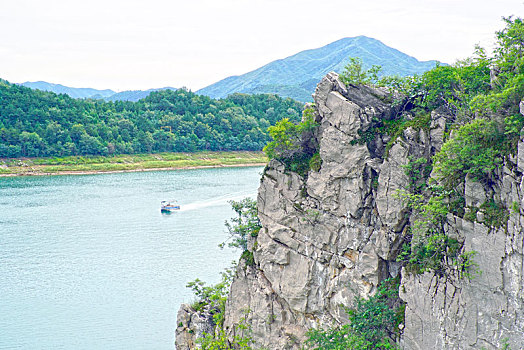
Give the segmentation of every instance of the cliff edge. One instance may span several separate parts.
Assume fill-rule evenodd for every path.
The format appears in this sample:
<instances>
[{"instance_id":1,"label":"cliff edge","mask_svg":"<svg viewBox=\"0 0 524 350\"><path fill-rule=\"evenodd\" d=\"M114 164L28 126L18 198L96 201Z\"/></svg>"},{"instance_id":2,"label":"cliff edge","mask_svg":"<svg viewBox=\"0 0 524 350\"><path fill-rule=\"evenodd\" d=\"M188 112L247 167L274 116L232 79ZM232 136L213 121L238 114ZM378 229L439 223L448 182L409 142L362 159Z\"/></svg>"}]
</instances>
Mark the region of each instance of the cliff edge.
<instances>
[{"instance_id":1,"label":"cliff edge","mask_svg":"<svg viewBox=\"0 0 524 350\"><path fill-rule=\"evenodd\" d=\"M414 209L398 194L417 185L418 178L410 175L414 160L424 159L430 162L441 149L446 137L446 123L453 117L440 110L430 112L423 128L412 123L393 136L375 131L377 121L393 120L400 112L408 119L413 117L405 105L393 104L387 90L361 86L345 86L335 73L329 73L318 85L314 95L314 117L318 127L314 133L321 162L320 168L300 175L276 160L270 161L263 174L258 194L258 212L262 228L256 238L252 237L248 245L254 256L254 264L239 263L226 304L224 327L229 338L247 331L238 324L248 325L254 348L281 349L301 349L309 329L349 323L346 307L353 305L355 298L367 298L376 293L381 282L389 278L400 278L399 295L405 305L404 321L398 326L398 343L404 349L497 349L507 344L513 349L522 349L524 342L524 217L523 206L524 139L519 140L517 153L504 159L503 165L494 170L488 182L480 182L468 177L456 187L465 201L466 214L447 213L443 227L446 235L456 240L464 251L475 251L471 261L481 273L468 278L459 277L460 271L445 275L431 271L410 272L399 260L404 244L412 238L411 228L415 220ZM191 314L189 306L182 306L177 322L177 350L190 349L210 318ZM489 225L480 209L491 199L508 210L505 225Z\"/></svg>"}]
</instances>

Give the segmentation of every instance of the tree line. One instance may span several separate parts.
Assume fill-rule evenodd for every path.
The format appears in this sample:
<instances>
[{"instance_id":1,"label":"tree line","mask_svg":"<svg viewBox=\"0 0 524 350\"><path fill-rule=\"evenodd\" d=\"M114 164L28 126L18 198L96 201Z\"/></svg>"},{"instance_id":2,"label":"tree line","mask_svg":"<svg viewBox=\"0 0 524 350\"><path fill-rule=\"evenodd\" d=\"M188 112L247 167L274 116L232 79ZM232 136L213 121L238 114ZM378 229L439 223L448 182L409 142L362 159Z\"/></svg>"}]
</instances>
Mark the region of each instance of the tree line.
<instances>
[{"instance_id":1,"label":"tree line","mask_svg":"<svg viewBox=\"0 0 524 350\"><path fill-rule=\"evenodd\" d=\"M92 99L74 99L66 95L29 89L0 79L0 158L82 155L101 155L170 152L193 152L202 150L221 151L246 150L261 150L269 140L267 129L284 117L297 122L301 119L302 103L290 99L268 94L253 95L237 94L218 100L196 94L185 89L157 91L137 102L122 101L108 102Z\"/></svg>"}]
</instances>

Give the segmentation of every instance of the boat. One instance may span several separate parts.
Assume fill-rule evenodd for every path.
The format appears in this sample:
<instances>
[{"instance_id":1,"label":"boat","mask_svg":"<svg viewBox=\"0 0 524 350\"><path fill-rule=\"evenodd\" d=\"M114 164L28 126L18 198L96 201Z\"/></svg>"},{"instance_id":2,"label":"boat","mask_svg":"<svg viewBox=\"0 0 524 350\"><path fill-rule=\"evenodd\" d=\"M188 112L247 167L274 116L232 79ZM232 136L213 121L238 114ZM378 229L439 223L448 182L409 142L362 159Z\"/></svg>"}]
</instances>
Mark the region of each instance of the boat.
<instances>
[{"instance_id":1,"label":"boat","mask_svg":"<svg viewBox=\"0 0 524 350\"><path fill-rule=\"evenodd\" d=\"M162 201L161 204L161 212L164 213L169 213L180 210L180 205L176 204L176 201Z\"/></svg>"}]
</instances>

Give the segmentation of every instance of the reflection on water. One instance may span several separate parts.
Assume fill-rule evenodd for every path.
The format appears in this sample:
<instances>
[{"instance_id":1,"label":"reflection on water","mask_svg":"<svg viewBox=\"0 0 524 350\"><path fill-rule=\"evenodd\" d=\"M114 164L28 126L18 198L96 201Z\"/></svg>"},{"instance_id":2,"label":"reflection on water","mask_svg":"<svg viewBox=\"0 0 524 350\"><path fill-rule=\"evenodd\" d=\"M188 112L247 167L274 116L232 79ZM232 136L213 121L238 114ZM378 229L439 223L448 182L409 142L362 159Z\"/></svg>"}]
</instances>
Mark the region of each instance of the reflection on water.
<instances>
[{"instance_id":1,"label":"reflection on water","mask_svg":"<svg viewBox=\"0 0 524 350\"><path fill-rule=\"evenodd\" d=\"M100 175L9 178L0 178L0 296L0 349L173 349L176 314L180 302L191 302L191 293L184 285L197 277L210 282L219 281L219 273L239 254L216 246L227 238L223 222L233 215L228 201L255 195L262 167L109 174ZM170 215L160 214L160 201L176 198L182 209Z\"/></svg>"}]
</instances>

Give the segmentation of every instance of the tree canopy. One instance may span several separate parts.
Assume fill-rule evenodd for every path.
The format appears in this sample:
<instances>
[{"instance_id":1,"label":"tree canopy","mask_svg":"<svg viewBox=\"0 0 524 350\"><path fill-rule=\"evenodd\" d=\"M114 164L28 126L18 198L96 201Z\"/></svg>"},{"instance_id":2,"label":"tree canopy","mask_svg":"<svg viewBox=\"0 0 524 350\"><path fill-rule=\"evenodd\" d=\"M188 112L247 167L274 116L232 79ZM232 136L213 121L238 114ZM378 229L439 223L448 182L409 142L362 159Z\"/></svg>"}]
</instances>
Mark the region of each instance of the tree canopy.
<instances>
[{"instance_id":1,"label":"tree canopy","mask_svg":"<svg viewBox=\"0 0 524 350\"><path fill-rule=\"evenodd\" d=\"M202 150L261 150L269 140L267 128L283 118L300 121L302 103L268 94L255 95L234 94L224 99L215 100L184 89L153 92L148 97L137 102L120 101L110 102L88 99L74 99L66 95L30 89L0 80L0 157L64 156L69 155L102 155L163 152L190 152Z\"/></svg>"}]
</instances>

